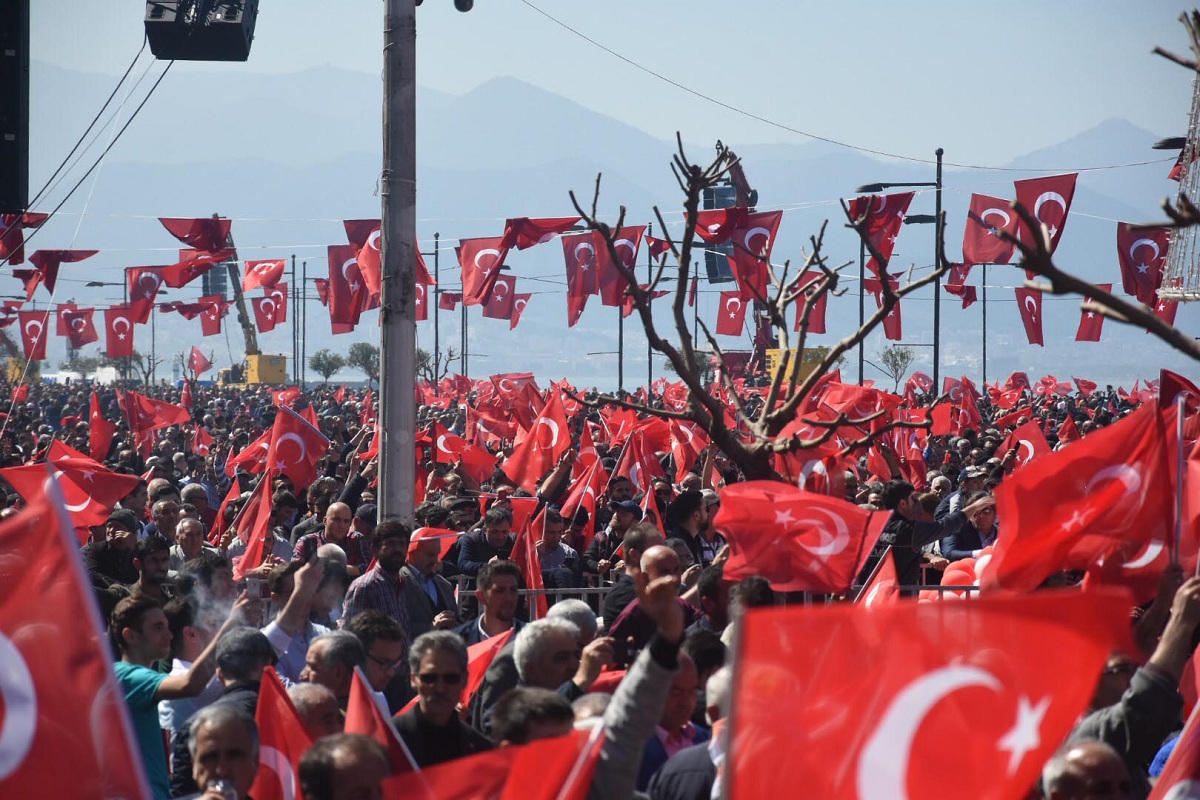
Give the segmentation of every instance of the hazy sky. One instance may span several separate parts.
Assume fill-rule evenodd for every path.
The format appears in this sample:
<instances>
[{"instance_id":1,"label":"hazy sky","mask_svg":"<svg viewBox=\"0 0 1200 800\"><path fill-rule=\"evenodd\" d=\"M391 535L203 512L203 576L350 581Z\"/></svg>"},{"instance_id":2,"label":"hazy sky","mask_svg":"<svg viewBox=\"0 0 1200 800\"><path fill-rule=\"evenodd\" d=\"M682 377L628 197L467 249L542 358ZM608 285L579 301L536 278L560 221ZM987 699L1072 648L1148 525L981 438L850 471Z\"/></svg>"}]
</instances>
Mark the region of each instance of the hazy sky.
<instances>
[{"instance_id":1,"label":"hazy sky","mask_svg":"<svg viewBox=\"0 0 1200 800\"><path fill-rule=\"evenodd\" d=\"M427 0L418 10L418 81L423 85L458 94L501 74L543 87L665 139L680 129L691 142L721 139L738 144L807 140L789 128L870 149L925 158L942 145L948 162L990 165L1064 139L1109 117L1123 117L1148 130L1183 133L1192 86L1187 72L1149 53L1155 44L1186 52L1186 39L1175 4L1113 2L956 2L854 3L747 0L609 0L604 3L556 0L477 0L471 13L458 13L450 0ZM381 71L383 0L263 0L249 65L176 64L175 69L286 73L325 63L371 74ZM32 39L34 59L82 70L120 74L140 45L145 4L139 0L33 0ZM552 21L546 14L646 69L713 99L704 99L657 78Z\"/></svg>"}]
</instances>

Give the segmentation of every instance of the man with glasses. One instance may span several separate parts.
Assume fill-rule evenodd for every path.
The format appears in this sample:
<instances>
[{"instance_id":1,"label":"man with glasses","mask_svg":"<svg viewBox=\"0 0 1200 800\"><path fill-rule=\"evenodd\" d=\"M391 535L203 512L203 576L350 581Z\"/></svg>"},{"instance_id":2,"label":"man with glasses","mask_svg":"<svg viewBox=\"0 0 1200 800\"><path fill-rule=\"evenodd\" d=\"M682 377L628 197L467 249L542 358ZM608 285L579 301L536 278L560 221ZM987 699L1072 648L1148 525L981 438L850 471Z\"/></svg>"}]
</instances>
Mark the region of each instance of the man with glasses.
<instances>
[{"instance_id":1,"label":"man with glasses","mask_svg":"<svg viewBox=\"0 0 1200 800\"><path fill-rule=\"evenodd\" d=\"M460 720L457 710L467 678L468 655L466 647L457 635L448 631L432 631L418 637L409 650L409 665L411 672L411 685L418 695L418 703L410 710L393 718L393 723L419 767L423 768L490 749L490 741Z\"/></svg>"},{"instance_id":2,"label":"man with glasses","mask_svg":"<svg viewBox=\"0 0 1200 800\"><path fill-rule=\"evenodd\" d=\"M383 610L371 609L362 612L349 619L343 628L358 637L366 652L365 675L372 689L383 694L393 712L403 707L412 697L406 668L407 636L403 628Z\"/></svg>"}]
</instances>

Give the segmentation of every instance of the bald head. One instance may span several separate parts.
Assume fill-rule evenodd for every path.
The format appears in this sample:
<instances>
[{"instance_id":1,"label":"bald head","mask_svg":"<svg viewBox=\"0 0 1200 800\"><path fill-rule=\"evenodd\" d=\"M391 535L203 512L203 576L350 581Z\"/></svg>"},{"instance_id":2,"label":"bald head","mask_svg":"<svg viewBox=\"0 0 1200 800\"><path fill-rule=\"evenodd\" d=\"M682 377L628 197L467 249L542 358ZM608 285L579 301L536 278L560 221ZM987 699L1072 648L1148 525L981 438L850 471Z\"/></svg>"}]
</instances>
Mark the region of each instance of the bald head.
<instances>
[{"instance_id":1,"label":"bald head","mask_svg":"<svg viewBox=\"0 0 1200 800\"><path fill-rule=\"evenodd\" d=\"M1113 798L1117 800L1132 799L1135 795L1132 781L1122 758L1111 746L1098 741L1082 741L1066 746L1047 763L1042 772L1043 789L1048 800L1082 800L1095 797Z\"/></svg>"},{"instance_id":2,"label":"bald head","mask_svg":"<svg viewBox=\"0 0 1200 800\"><path fill-rule=\"evenodd\" d=\"M671 547L664 545L655 545L647 549L643 554L641 560L641 568L652 580L669 575L678 577L682 571L679 557Z\"/></svg>"},{"instance_id":3,"label":"bald head","mask_svg":"<svg viewBox=\"0 0 1200 800\"><path fill-rule=\"evenodd\" d=\"M349 531L352 520L352 513L350 508L346 503L336 502L329 505L325 515L325 538L327 542L340 543L346 536Z\"/></svg>"}]
</instances>

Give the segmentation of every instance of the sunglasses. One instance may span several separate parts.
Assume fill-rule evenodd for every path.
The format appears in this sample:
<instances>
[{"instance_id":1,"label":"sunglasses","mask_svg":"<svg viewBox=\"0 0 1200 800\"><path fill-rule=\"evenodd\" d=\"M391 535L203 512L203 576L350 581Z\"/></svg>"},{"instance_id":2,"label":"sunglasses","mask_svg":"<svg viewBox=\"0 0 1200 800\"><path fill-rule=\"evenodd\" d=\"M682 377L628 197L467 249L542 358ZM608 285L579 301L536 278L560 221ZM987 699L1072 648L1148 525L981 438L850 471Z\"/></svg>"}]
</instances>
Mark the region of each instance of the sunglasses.
<instances>
[{"instance_id":1,"label":"sunglasses","mask_svg":"<svg viewBox=\"0 0 1200 800\"><path fill-rule=\"evenodd\" d=\"M462 673L422 673L417 676L421 683L427 686L434 686L439 680L450 686L455 686L460 684L463 678Z\"/></svg>"}]
</instances>

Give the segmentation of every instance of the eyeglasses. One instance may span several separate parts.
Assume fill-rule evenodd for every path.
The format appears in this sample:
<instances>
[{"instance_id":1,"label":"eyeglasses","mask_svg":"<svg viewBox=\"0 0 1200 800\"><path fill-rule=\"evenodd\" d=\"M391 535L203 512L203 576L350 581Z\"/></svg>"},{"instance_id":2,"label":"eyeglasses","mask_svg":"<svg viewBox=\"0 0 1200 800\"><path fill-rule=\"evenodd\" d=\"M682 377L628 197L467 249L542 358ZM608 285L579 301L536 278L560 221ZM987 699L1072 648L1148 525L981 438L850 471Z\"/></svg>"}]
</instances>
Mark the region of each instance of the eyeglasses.
<instances>
[{"instance_id":1,"label":"eyeglasses","mask_svg":"<svg viewBox=\"0 0 1200 800\"><path fill-rule=\"evenodd\" d=\"M1104 675L1108 675L1117 676L1134 674L1138 668L1136 664L1124 662L1106 668L1103 672Z\"/></svg>"},{"instance_id":2,"label":"eyeglasses","mask_svg":"<svg viewBox=\"0 0 1200 800\"><path fill-rule=\"evenodd\" d=\"M461 673L423 673L418 675L418 678L423 685L430 686L435 685L439 680L449 686L456 686L460 684L463 677Z\"/></svg>"},{"instance_id":3,"label":"eyeglasses","mask_svg":"<svg viewBox=\"0 0 1200 800\"><path fill-rule=\"evenodd\" d=\"M395 671L403 664L403 658L395 660L389 660L377 657L369 653L368 652L367 657L381 668L387 671Z\"/></svg>"}]
</instances>

